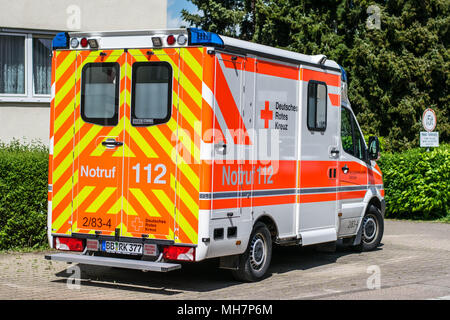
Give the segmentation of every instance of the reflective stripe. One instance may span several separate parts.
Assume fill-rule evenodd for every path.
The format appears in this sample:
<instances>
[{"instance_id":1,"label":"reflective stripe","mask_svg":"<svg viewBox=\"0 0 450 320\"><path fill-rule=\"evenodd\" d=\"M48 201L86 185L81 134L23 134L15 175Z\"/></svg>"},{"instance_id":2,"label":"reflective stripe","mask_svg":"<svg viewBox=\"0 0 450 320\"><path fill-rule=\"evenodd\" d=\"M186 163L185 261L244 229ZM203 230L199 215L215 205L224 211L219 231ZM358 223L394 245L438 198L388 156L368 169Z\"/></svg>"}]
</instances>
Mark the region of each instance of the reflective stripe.
<instances>
[{"instance_id":1,"label":"reflective stripe","mask_svg":"<svg viewBox=\"0 0 450 320\"><path fill-rule=\"evenodd\" d=\"M200 200L218 199L241 198L255 197L270 196L274 196L302 194L310 194L333 193L339 192L360 191L364 191L374 187L378 189L382 189L384 185L363 185L359 186L349 186L333 187L311 188L289 189L261 190L254 190L252 191L244 190L240 192L201 192L199 195Z\"/></svg>"}]
</instances>

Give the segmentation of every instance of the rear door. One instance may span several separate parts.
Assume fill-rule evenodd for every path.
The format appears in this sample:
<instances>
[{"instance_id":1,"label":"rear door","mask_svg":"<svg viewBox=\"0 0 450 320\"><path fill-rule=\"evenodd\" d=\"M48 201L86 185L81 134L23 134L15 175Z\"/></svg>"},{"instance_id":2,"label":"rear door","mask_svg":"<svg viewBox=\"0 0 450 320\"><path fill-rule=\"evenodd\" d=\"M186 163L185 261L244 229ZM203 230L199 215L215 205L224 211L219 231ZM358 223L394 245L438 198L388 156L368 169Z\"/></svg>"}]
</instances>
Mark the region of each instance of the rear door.
<instances>
[{"instance_id":1,"label":"rear door","mask_svg":"<svg viewBox=\"0 0 450 320\"><path fill-rule=\"evenodd\" d=\"M144 237L175 240L180 238L175 207L176 196L177 156L176 147L177 143L178 95L178 86L177 81L178 77L179 53L177 49L163 50L144 49L140 50L128 50L127 60L125 116L125 135L124 139L127 147L124 151L124 187L122 236Z\"/></svg>"},{"instance_id":2,"label":"rear door","mask_svg":"<svg viewBox=\"0 0 450 320\"><path fill-rule=\"evenodd\" d=\"M104 234L114 234L115 228L119 226L121 221L121 203L123 175L124 135L124 97L121 91L123 87L120 80L125 76L125 64L126 54L121 50L107 50L103 51L77 51L76 91L74 124L75 132L74 136L73 189L73 203L72 232L85 233L100 232Z\"/></svg>"}]
</instances>

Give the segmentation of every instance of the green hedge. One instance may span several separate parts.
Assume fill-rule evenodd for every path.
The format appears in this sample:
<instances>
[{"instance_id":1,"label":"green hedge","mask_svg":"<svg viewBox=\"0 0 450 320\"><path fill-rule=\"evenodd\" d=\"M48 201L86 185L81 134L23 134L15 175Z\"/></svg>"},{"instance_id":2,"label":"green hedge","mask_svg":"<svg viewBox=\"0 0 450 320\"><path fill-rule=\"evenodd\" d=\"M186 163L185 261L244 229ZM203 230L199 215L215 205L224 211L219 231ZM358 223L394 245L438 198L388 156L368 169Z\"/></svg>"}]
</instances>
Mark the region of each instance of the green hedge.
<instances>
[{"instance_id":1,"label":"green hedge","mask_svg":"<svg viewBox=\"0 0 450 320\"><path fill-rule=\"evenodd\" d=\"M40 247L46 244L47 240L46 230L47 216L48 164L48 152L47 148L39 144L32 143L25 145L21 144L17 141L13 141L12 143L6 144L0 142L0 250L19 248L33 248Z\"/></svg>"},{"instance_id":2,"label":"green hedge","mask_svg":"<svg viewBox=\"0 0 450 320\"><path fill-rule=\"evenodd\" d=\"M443 144L438 148L430 148L429 153L423 148L415 148L402 153L383 153L378 163L383 173L386 203L387 207L386 212L386 217L393 218L422 219L426 220L448 218L450 215L450 144Z\"/></svg>"}]
</instances>

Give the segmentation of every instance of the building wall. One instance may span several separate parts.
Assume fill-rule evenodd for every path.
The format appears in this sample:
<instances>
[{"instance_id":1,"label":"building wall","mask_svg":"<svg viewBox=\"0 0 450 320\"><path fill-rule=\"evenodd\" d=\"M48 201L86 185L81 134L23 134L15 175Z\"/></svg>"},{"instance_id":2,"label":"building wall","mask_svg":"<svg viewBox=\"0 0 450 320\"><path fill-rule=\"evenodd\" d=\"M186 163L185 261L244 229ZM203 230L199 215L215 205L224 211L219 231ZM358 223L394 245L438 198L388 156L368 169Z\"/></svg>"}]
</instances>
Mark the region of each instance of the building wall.
<instances>
[{"instance_id":1,"label":"building wall","mask_svg":"<svg viewBox=\"0 0 450 320\"><path fill-rule=\"evenodd\" d=\"M49 131L50 111L49 104L32 104L10 103L7 105L0 105L0 140L4 142L8 142L15 139L25 142L39 141L47 145L49 140Z\"/></svg>"},{"instance_id":2,"label":"building wall","mask_svg":"<svg viewBox=\"0 0 450 320\"><path fill-rule=\"evenodd\" d=\"M0 94L0 141L7 142L16 139L29 142L34 140L38 140L47 145L49 141L50 96L42 96L38 97L31 94L32 88L32 75L30 71L32 67L32 54L31 49L33 37L40 34L52 38L55 32L66 31L98 31L121 30L166 29L167 11L167 0L13 0L0 0L0 34L27 34L26 45L26 51L27 87L28 94L20 96Z\"/></svg>"},{"instance_id":3,"label":"building wall","mask_svg":"<svg viewBox=\"0 0 450 320\"><path fill-rule=\"evenodd\" d=\"M13 0L0 0L0 27L21 28L30 29L95 31L118 30L151 29L155 29L166 28L167 12L167 0Z\"/></svg>"}]
</instances>

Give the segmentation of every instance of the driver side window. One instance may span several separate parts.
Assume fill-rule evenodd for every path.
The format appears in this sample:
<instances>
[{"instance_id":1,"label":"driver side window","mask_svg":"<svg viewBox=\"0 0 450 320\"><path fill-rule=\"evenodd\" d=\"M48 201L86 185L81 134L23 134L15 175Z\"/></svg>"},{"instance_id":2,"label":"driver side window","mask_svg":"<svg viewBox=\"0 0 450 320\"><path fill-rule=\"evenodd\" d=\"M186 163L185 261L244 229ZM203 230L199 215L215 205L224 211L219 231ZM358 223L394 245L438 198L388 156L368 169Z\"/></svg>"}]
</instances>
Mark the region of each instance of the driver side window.
<instances>
[{"instance_id":1,"label":"driver side window","mask_svg":"<svg viewBox=\"0 0 450 320\"><path fill-rule=\"evenodd\" d=\"M342 146L345 152L358 158L364 161L365 157L365 148L362 136L355 119L353 115L348 108L342 107L341 110L341 138Z\"/></svg>"}]
</instances>

